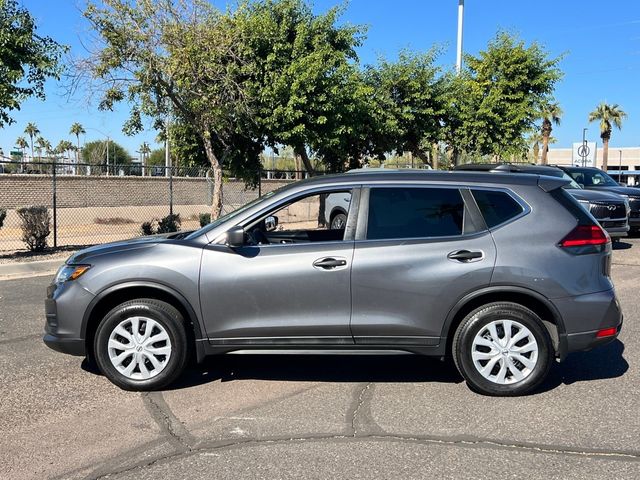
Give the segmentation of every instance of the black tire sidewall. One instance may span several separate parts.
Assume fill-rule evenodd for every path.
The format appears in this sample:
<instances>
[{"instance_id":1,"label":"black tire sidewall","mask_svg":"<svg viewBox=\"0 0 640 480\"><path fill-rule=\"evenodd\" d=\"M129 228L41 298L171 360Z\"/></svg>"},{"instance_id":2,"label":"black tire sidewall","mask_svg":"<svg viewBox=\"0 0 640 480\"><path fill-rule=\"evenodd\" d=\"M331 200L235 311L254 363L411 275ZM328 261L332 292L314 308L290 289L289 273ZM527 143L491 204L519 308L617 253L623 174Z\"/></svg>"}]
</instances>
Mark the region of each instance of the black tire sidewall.
<instances>
[{"instance_id":1,"label":"black tire sidewall","mask_svg":"<svg viewBox=\"0 0 640 480\"><path fill-rule=\"evenodd\" d=\"M533 312L518 305L512 305L499 304L484 307L473 312L462 322L461 328L456 336L455 349L456 365L471 388L480 393L498 396L514 396L526 394L537 387L547 375L553 360L553 347L550 335L543 324ZM505 319L514 320L528 328L534 336L538 345L538 360L533 370L524 380L512 384L502 385L494 383L484 378L476 368L471 357L473 339L482 328L492 321Z\"/></svg>"},{"instance_id":2,"label":"black tire sidewall","mask_svg":"<svg viewBox=\"0 0 640 480\"><path fill-rule=\"evenodd\" d=\"M95 360L102 373L113 383L126 390L155 390L163 387L174 381L181 373L186 362L187 352L187 338L180 314L171 306L163 302L148 300L139 300L137 301L130 301L116 307L105 316L98 327L94 341ZM124 320L135 316L142 316L151 318L161 324L169 336L172 349L168 364L157 376L144 380L138 380L130 379L121 374L112 364L109 358L107 347L110 335L114 328Z\"/></svg>"}]
</instances>

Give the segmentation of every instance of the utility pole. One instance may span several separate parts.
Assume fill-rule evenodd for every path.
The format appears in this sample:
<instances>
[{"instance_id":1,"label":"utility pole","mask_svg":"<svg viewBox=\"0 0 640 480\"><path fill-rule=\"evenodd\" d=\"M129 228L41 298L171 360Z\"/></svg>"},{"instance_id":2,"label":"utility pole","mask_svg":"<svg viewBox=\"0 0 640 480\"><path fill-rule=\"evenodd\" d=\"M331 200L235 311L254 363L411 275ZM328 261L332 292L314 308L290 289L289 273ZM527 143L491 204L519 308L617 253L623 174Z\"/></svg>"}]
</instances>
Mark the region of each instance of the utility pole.
<instances>
[{"instance_id":1,"label":"utility pole","mask_svg":"<svg viewBox=\"0 0 640 480\"><path fill-rule=\"evenodd\" d=\"M623 150L619 149L619 177L618 182L621 183L622 171L622 151Z\"/></svg>"},{"instance_id":2,"label":"utility pole","mask_svg":"<svg viewBox=\"0 0 640 480\"><path fill-rule=\"evenodd\" d=\"M106 147L106 162L107 170L106 175L109 176L109 139L110 141L109 136L107 136Z\"/></svg>"},{"instance_id":3,"label":"utility pole","mask_svg":"<svg viewBox=\"0 0 640 480\"><path fill-rule=\"evenodd\" d=\"M168 116L166 121L165 140L165 176L170 176L171 163L170 156L169 132L170 121Z\"/></svg>"},{"instance_id":4,"label":"utility pole","mask_svg":"<svg viewBox=\"0 0 640 480\"><path fill-rule=\"evenodd\" d=\"M457 46L456 69L456 73L460 74L462 66L463 37L463 26L464 4L464 0L458 0L458 17L457 40Z\"/></svg>"}]
</instances>

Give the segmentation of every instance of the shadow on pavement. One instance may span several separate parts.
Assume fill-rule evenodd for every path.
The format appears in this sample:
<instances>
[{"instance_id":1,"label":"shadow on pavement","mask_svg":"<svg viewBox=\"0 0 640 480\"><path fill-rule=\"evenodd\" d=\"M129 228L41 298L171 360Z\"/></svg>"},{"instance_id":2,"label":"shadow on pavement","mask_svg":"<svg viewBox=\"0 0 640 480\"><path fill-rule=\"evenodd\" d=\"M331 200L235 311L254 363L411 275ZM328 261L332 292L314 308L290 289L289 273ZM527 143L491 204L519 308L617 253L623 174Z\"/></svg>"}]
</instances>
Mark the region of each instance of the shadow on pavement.
<instances>
[{"instance_id":1,"label":"shadow on pavement","mask_svg":"<svg viewBox=\"0 0 640 480\"><path fill-rule=\"evenodd\" d=\"M462 379L452 362L442 362L436 359L410 355L383 355L377 356L339 355L224 355L208 357L201 365L193 365L168 389L177 389L190 387L217 380L226 381L249 379L280 381L347 382L432 382L461 383Z\"/></svg>"},{"instance_id":2,"label":"shadow on pavement","mask_svg":"<svg viewBox=\"0 0 640 480\"><path fill-rule=\"evenodd\" d=\"M561 363L554 365L547 379L538 390L537 393L547 391L555 388L561 384L570 385L577 382L615 378L625 374L629 368L629 363L623 358L624 344L617 339L611 343L587 352L577 352L570 355Z\"/></svg>"},{"instance_id":3,"label":"shadow on pavement","mask_svg":"<svg viewBox=\"0 0 640 480\"><path fill-rule=\"evenodd\" d=\"M201 385L219 380L223 382L248 379L272 381L345 382L374 382L383 383L424 382L461 383L463 379L450 359L444 362L437 359L412 355L281 355L223 355L207 357L203 363L190 365L179 379L166 390L176 390ZM550 391L562 384L621 377L630 367L623 357L624 345L619 339L610 344L587 352L572 353L563 363L553 365L547 380L533 394ZM85 359L81 366L86 372L101 375L93 363Z\"/></svg>"},{"instance_id":4,"label":"shadow on pavement","mask_svg":"<svg viewBox=\"0 0 640 480\"><path fill-rule=\"evenodd\" d=\"M621 240L617 240L619 241L613 242L612 246L613 250L624 250L632 248L633 244L625 242Z\"/></svg>"}]
</instances>

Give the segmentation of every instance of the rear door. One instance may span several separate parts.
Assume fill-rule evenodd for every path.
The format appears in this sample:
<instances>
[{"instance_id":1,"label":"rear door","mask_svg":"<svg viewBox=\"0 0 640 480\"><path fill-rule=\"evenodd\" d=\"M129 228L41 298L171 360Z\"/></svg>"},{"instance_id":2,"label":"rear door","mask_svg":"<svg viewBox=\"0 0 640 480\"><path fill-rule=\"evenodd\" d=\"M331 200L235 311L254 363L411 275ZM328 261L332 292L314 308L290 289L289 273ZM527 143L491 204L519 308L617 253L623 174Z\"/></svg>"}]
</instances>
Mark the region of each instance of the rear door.
<instances>
[{"instance_id":1,"label":"rear door","mask_svg":"<svg viewBox=\"0 0 640 480\"><path fill-rule=\"evenodd\" d=\"M494 242L469 191L440 185L396 185L392 186L372 186L362 191L352 270L352 311L351 330L356 344L377 345L438 345L446 316L455 303L466 294L490 284L496 253Z\"/></svg>"}]
</instances>

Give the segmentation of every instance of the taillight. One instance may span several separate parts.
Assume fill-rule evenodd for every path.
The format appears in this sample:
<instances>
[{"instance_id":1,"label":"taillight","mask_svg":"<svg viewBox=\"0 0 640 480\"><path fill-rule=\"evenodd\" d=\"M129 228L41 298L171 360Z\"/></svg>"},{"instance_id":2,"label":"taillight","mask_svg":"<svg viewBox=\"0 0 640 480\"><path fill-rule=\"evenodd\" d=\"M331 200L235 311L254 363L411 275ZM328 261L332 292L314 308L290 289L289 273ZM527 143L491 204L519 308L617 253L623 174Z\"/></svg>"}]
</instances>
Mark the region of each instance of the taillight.
<instances>
[{"instance_id":1,"label":"taillight","mask_svg":"<svg viewBox=\"0 0 640 480\"><path fill-rule=\"evenodd\" d=\"M560 243L560 247L573 247L592 246L605 245L611 241L609 235L598 225L579 225L571 231Z\"/></svg>"},{"instance_id":2,"label":"taillight","mask_svg":"<svg viewBox=\"0 0 640 480\"><path fill-rule=\"evenodd\" d=\"M617 328L613 327L611 328L607 328L599 330L596 335L597 338L602 338L616 335L617 331Z\"/></svg>"}]
</instances>

